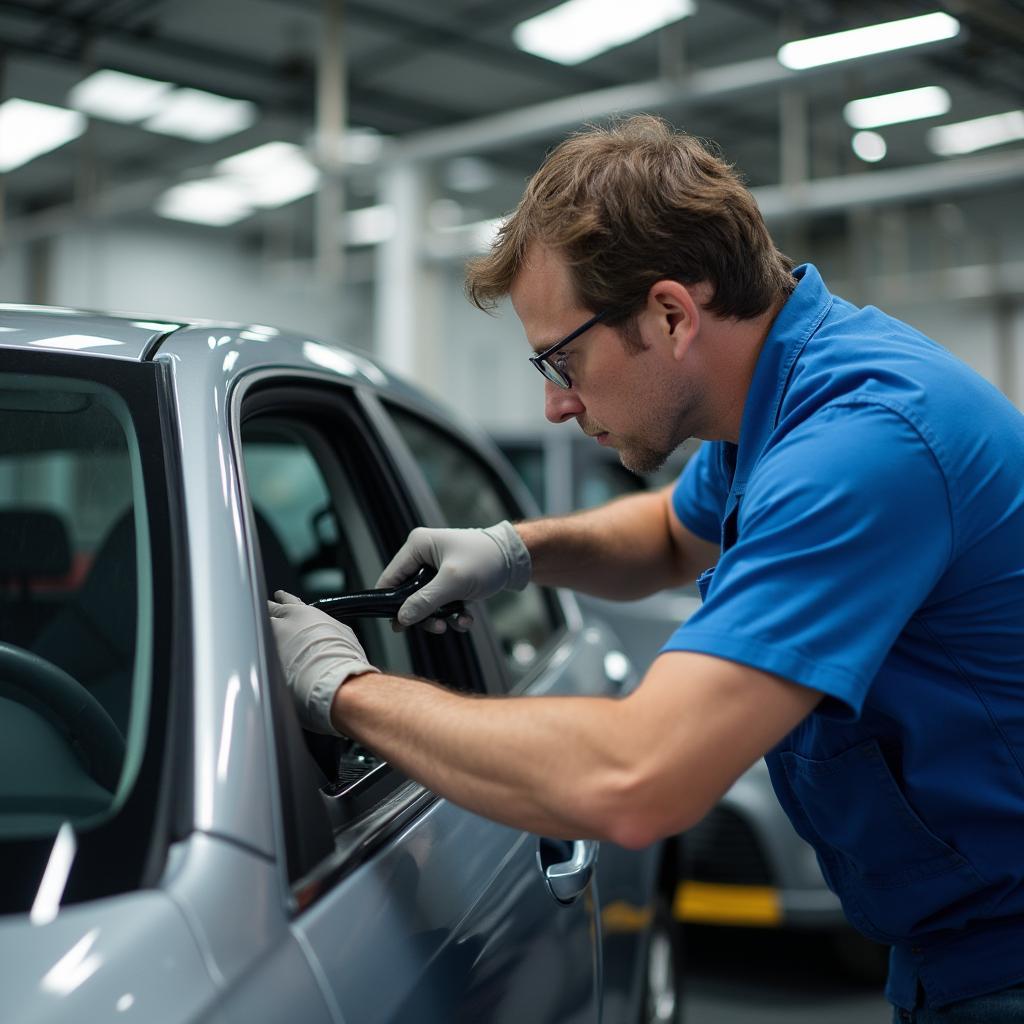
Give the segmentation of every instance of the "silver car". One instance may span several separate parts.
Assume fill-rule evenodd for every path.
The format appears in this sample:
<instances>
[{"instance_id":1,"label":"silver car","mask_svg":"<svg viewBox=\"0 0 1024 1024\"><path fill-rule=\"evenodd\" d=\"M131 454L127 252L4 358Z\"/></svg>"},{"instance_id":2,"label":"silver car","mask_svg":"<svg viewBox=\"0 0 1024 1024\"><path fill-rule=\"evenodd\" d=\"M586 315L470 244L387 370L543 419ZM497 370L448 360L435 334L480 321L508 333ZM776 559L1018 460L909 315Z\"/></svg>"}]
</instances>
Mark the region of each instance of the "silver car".
<instances>
[{"instance_id":1,"label":"silver car","mask_svg":"<svg viewBox=\"0 0 1024 1024\"><path fill-rule=\"evenodd\" d=\"M633 853L603 843L577 843L530 835L484 820L438 798L353 741L302 733L291 705L269 628L265 598L279 588L309 600L366 589L416 524L473 526L524 513L522 488L489 450L425 399L358 354L260 325L191 324L0 306L0 989L3 1021L283 1022L335 1024L677 1020L663 849ZM637 679L610 630L584 617L570 595L531 587L477 606L470 634L394 633L383 616L350 620L374 664L485 694L619 694Z\"/></svg>"}]
</instances>

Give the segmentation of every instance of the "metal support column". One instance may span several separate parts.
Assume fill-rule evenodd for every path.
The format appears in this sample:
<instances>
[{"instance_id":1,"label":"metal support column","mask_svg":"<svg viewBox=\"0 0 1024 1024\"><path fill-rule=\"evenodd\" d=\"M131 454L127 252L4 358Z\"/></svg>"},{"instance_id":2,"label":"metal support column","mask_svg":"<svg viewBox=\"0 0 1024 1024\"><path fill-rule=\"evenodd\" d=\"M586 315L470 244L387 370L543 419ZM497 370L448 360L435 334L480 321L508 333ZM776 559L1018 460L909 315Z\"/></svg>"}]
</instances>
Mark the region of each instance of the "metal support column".
<instances>
[{"instance_id":1,"label":"metal support column","mask_svg":"<svg viewBox=\"0 0 1024 1024\"><path fill-rule=\"evenodd\" d=\"M686 32L683 21L677 21L661 29L658 35L658 54L659 76L664 80L679 82L684 78L687 70L686 63Z\"/></svg>"},{"instance_id":2,"label":"metal support column","mask_svg":"<svg viewBox=\"0 0 1024 1024\"><path fill-rule=\"evenodd\" d=\"M346 75L343 39L343 0L324 0L322 41L319 55L317 81L316 136L315 144L316 160L322 174L316 200L315 246L318 275L323 283L329 286L340 282L343 269L342 250L339 232L344 211L343 158L343 143L347 114Z\"/></svg>"},{"instance_id":3,"label":"metal support column","mask_svg":"<svg viewBox=\"0 0 1024 1024\"><path fill-rule=\"evenodd\" d=\"M1016 335L1016 328L1020 306L1006 295L997 299L995 306L996 338L997 350L997 384L1009 400L1019 408L1022 404L1020 369L1018 358L1018 339Z\"/></svg>"},{"instance_id":4,"label":"metal support column","mask_svg":"<svg viewBox=\"0 0 1024 1024\"><path fill-rule=\"evenodd\" d=\"M779 97L779 175L781 190L798 205L810 176L810 148L808 99L804 83L795 81L781 86ZM803 219L798 216L786 228L783 239L778 240L779 247L795 256L798 262L802 262L802 254L806 248L806 235ZM784 20L783 38L800 38L799 22L789 13Z\"/></svg>"},{"instance_id":5,"label":"metal support column","mask_svg":"<svg viewBox=\"0 0 1024 1024\"><path fill-rule=\"evenodd\" d=\"M439 327L441 304L440 268L428 266L423 258L427 206L429 199L427 168L417 160L389 165L381 175L380 201L393 211L394 229L389 238L377 245L374 308L375 355L389 368L437 394L443 391L443 355Z\"/></svg>"}]
</instances>

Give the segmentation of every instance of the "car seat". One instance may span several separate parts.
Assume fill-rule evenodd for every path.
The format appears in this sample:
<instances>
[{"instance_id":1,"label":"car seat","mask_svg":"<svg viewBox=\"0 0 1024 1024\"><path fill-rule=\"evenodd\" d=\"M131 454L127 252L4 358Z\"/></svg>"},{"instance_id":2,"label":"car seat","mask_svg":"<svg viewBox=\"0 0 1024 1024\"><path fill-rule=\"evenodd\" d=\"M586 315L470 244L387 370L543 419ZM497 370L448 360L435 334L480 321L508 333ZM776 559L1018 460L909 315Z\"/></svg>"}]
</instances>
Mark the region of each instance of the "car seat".
<instances>
[{"instance_id":1,"label":"car seat","mask_svg":"<svg viewBox=\"0 0 1024 1024\"><path fill-rule=\"evenodd\" d=\"M106 709L124 734L127 725L135 643L137 606L134 520L130 511L116 521L98 550L83 585L40 632L30 647L33 651L62 668L89 689Z\"/></svg>"}]
</instances>

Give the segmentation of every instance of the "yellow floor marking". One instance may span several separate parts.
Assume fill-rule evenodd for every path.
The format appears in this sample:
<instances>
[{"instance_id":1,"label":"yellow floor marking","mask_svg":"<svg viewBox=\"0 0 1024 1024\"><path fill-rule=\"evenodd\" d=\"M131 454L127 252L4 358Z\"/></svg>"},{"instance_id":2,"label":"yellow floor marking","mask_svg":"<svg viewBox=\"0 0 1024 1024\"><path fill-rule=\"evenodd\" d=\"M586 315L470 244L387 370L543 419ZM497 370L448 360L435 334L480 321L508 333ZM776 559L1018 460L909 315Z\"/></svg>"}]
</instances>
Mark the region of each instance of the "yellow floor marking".
<instances>
[{"instance_id":1,"label":"yellow floor marking","mask_svg":"<svg viewBox=\"0 0 1024 1024\"><path fill-rule=\"evenodd\" d=\"M771 887L710 883L687 880L680 883L677 889L673 908L675 917L679 920L689 922L769 927L781 925L782 915L777 890Z\"/></svg>"}]
</instances>

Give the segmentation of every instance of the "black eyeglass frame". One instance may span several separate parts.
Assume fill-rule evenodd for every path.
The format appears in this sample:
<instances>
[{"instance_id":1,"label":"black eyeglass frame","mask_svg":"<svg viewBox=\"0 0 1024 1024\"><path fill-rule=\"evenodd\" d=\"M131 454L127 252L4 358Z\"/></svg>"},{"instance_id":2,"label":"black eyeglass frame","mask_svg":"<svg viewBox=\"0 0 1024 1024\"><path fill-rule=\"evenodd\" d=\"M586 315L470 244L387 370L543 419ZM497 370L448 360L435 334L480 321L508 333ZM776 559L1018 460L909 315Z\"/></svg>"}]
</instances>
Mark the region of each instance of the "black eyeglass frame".
<instances>
[{"instance_id":1,"label":"black eyeglass frame","mask_svg":"<svg viewBox=\"0 0 1024 1024\"><path fill-rule=\"evenodd\" d=\"M565 372L558 369L549 362L550 357L594 326L604 320L613 313L613 309L606 308L595 315L563 338L541 352L529 357L529 360L545 378L563 390L569 390L572 386L571 380Z\"/></svg>"}]
</instances>

